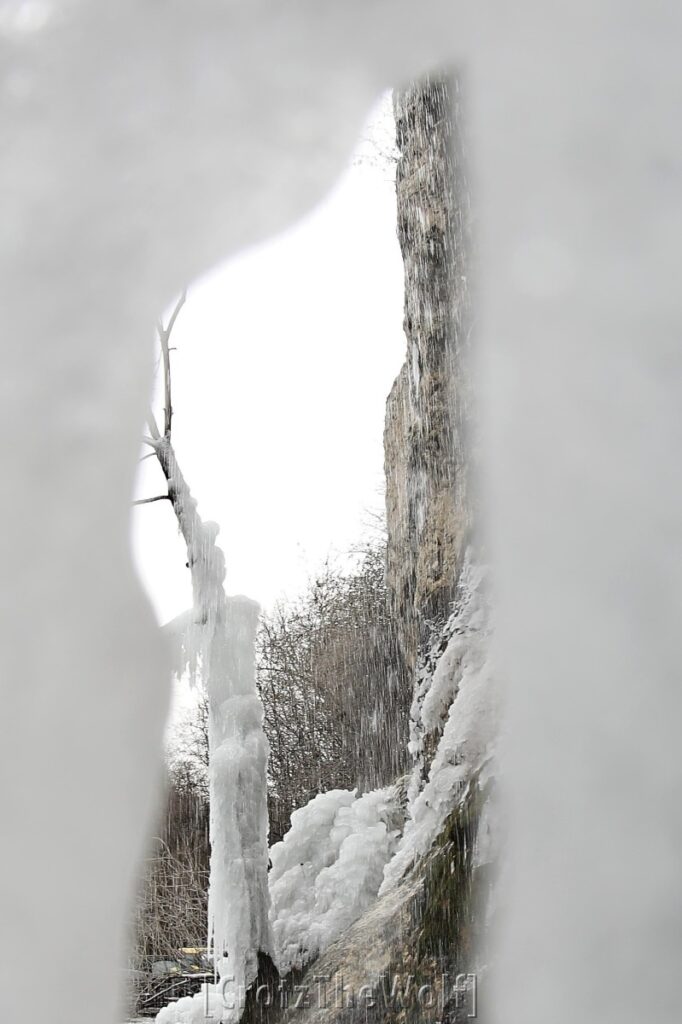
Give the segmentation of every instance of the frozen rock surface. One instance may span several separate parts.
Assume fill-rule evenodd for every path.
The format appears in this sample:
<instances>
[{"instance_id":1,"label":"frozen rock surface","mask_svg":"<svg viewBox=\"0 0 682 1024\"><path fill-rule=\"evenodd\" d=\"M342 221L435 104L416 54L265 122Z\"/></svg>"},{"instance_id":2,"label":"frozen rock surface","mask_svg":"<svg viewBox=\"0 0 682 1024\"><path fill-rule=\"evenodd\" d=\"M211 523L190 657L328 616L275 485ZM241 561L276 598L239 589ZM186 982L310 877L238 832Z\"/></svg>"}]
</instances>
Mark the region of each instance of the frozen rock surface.
<instances>
[{"instance_id":1,"label":"frozen rock surface","mask_svg":"<svg viewBox=\"0 0 682 1024\"><path fill-rule=\"evenodd\" d=\"M500 695L492 665L492 634L484 570L466 561L460 576L454 611L442 631L437 635L418 672L412 709L410 749L415 762L408 789L408 812L404 832L395 855L386 866L381 893L396 884L417 861L428 853L450 814L458 807L475 775L492 761L499 724Z\"/></svg>"}]
</instances>

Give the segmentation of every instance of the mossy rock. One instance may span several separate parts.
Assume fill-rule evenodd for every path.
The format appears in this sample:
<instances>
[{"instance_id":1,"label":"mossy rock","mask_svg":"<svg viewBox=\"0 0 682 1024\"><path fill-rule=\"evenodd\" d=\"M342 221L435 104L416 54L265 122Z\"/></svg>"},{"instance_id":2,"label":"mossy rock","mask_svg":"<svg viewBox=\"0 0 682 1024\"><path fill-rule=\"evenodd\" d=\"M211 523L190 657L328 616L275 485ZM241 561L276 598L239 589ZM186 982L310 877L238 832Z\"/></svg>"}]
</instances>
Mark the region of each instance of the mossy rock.
<instances>
[{"instance_id":1,"label":"mossy rock","mask_svg":"<svg viewBox=\"0 0 682 1024\"><path fill-rule=\"evenodd\" d=\"M480 932L478 925L482 914L481 898L489 884L489 872L473 867L475 846L481 811L490 794L491 781L482 788L477 774L468 783L464 796L445 821L443 828L424 864L424 882L416 944L418 960L434 958L440 962L445 961L463 971L472 964Z\"/></svg>"}]
</instances>

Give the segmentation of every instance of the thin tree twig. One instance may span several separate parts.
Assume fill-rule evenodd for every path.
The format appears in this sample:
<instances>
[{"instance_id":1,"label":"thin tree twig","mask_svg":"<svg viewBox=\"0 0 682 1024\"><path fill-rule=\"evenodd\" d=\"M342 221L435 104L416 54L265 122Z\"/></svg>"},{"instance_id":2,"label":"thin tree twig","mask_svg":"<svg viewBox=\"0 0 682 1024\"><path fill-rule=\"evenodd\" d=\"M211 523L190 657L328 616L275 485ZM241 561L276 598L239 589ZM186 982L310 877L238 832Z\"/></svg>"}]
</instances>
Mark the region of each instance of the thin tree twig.
<instances>
[{"instance_id":1,"label":"thin tree twig","mask_svg":"<svg viewBox=\"0 0 682 1024\"><path fill-rule=\"evenodd\" d=\"M133 501L132 505L141 505L163 500L170 500L170 496L168 494L164 494L148 498L140 499Z\"/></svg>"}]
</instances>

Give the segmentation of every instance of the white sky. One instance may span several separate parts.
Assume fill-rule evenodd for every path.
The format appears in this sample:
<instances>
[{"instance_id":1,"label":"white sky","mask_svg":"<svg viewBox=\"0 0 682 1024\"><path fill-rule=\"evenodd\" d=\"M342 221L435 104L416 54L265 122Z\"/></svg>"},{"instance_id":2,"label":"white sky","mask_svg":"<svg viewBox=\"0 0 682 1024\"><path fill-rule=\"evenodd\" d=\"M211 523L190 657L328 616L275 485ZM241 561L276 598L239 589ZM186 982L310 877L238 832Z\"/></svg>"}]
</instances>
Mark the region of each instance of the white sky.
<instances>
[{"instance_id":1,"label":"white sky","mask_svg":"<svg viewBox=\"0 0 682 1024\"><path fill-rule=\"evenodd\" d=\"M404 357L402 263L396 235L395 198L391 167L364 141L353 164L326 201L294 229L224 265L191 287L172 337L173 438L180 465L204 518L220 523L220 542L227 559L227 593L245 593L267 606L282 595L294 596L330 550L343 553L365 534L366 509L382 506L384 404ZM160 501L133 510L133 542L138 569L162 623L192 605L185 551L170 504ZM365 134L384 150L392 130L387 99L371 114ZM141 463L137 497L165 493L164 481L154 458Z\"/></svg>"}]
</instances>

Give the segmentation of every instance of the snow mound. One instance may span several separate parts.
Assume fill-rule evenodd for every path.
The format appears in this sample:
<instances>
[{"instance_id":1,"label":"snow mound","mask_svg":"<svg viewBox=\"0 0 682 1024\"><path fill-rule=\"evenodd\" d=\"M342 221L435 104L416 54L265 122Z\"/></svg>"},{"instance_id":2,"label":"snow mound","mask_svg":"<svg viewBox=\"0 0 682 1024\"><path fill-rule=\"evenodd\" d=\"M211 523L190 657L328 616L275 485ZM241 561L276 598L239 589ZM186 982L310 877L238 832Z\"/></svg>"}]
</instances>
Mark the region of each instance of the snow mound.
<instances>
[{"instance_id":1,"label":"snow mound","mask_svg":"<svg viewBox=\"0 0 682 1024\"><path fill-rule=\"evenodd\" d=\"M155 1018L156 1024L206 1024L206 1020L212 1020L221 1021L223 1012L223 1002L217 986L208 985L208 995L205 989L191 997L184 997L164 1007Z\"/></svg>"},{"instance_id":2,"label":"snow mound","mask_svg":"<svg viewBox=\"0 0 682 1024\"><path fill-rule=\"evenodd\" d=\"M343 930L353 923L374 900L381 884L385 866L397 848L403 816L400 785L395 785L357 797L357 791L336 790L320 794L292 814L291 828L282 841L271 847L272 870L270 874L271 918L278 964L281 973L303 966L327 948Z\"/></svg>"},{"instance_id":3,"label":"snow mound","mask_svg":"<svg viewBox=\"0 0 682 1024\"><path fill-rule=\"evenodd\" d=\"M320 794L292 814L291 827L285 838L270 849L272 868L270 873L271 919L279 970L283 974L295 967L302 967L325 949L374 902L382 881L384 869L396 849L404 816L404 792L399 784L358 797L356 790L336 790ZM207 1020L235 1019L240 1015L229 1012L231 1004L244 999L245 987L210 985L192 997L185 997L163 1008L156 1017L156 1024L203 1024Z\"/></svg>"}]
</instances>

